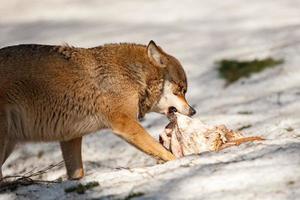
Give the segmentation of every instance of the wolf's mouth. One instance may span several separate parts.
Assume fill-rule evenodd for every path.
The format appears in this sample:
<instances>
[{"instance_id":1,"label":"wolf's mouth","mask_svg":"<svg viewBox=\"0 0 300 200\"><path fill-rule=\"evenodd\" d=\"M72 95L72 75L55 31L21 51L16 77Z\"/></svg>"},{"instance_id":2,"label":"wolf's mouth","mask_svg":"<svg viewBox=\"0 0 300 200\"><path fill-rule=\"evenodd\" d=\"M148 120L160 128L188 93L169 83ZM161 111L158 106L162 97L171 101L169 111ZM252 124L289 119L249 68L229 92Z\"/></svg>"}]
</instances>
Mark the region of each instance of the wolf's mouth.
<instances>
[{"instance_id":1,"label":"wolf's mouth","mask_svg":"<svg viewBox=\"0 0 300 200\"><path fill-rule=\"evenodd\" d=\"M177 112L177 109L173 106L172 106L168 108L168 112L169 114L173 114L173 113Z\"/></svg>"},{"instance_id":2,"label":"wolf's mouth","mask_svg":"<svg viewBox=\"0 0 300 200\"><path fill-rule=\"evenodd\" d=\"M178 112L182 114L184 114L177 110L177 108L173 106L172 106L168 108L167 115L169 117L173 115L174 115L174 113ZM190 106L189 105L189 110L187 114L185 114L185 115L190 117L194 115L196 112L196 110Z\"/></svg>"},{"instance_id":3,"label":"wolf's mouth","mask_svg":"<svg viewBox=\"0 0 300 200\"><path fill-rule=\"evenodd\" d=\"M176 111L177 113L177 109L173 106L172 106L168 108L168 111L167 116L170 120L173 119L173 116L174 118Z\"/></svg>"}]
</instances>

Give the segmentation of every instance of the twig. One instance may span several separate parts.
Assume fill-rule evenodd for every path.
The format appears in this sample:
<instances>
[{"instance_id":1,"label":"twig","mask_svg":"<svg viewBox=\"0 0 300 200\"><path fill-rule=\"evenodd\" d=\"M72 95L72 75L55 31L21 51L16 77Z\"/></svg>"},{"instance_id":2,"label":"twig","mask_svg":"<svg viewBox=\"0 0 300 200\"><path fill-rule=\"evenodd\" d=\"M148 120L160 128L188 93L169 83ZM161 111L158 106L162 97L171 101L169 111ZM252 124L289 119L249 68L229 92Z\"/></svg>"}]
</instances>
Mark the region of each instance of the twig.
<instances>
[{"instance_id":1,"label":"twig","mask_svg":"<svg viewBox=\"0 0 300 200\"><path fill-rule=\"evenodd\" d=\"M37 179L33 179L34 177L39 176L43 174L56 167L63 165L63 161L53 165L48 166L42 169L35 172L32 170L22 175L6 176L1 179L0 180L0 192L7 190L13 190L20 186L35 184L46 183L59 183L59 181L50 181Z\"/></svg>"}]
</instances>

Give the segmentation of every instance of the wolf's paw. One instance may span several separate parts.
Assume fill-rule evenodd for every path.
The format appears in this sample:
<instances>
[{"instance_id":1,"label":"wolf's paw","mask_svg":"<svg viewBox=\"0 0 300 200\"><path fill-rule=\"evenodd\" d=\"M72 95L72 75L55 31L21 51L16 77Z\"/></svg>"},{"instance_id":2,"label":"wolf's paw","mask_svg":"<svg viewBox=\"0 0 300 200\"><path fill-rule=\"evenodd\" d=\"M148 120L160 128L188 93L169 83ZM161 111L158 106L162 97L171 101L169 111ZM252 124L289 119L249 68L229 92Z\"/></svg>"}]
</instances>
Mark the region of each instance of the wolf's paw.
<instances>
[{"instance_id":1,"label":"wolf's paw","mask_svg":"<svg viewBox=\"0 0 300 200\"><path fill-rule=\"evenodd\" d=\"M84 170L82 169L78 169L73 172L74 173L68 174L68 179L71 180L77 180L81 179L84 175Z\"/></svg>"}]
</instances>

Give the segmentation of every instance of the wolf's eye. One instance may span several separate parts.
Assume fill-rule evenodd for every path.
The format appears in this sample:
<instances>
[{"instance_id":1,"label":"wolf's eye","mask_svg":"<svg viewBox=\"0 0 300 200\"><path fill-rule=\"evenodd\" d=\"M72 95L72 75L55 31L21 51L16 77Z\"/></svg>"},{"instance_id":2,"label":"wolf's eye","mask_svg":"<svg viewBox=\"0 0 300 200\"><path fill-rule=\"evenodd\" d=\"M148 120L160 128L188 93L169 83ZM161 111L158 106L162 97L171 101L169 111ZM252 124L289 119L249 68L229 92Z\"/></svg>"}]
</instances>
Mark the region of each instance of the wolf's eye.
<instances>
[{"instance_id":1,"label":"wolf's eye","mask_svg":"<svg viewBox=\"0 0 300 200\"><path fill-rule=\"evenodd\" d=\"M175 95L179 95L180 93L181 92L174 91L173 94Z\"/></svg>"}]
</instances>

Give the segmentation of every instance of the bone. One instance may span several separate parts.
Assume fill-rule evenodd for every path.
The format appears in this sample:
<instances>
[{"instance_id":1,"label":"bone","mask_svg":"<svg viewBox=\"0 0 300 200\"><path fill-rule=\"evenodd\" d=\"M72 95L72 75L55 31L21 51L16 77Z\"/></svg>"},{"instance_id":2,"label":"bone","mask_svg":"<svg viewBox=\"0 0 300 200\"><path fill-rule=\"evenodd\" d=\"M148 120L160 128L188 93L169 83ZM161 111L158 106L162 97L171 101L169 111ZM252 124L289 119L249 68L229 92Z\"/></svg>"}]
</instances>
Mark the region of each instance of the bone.
<instances>
[{"instance_id":1,"label":"bone","mask_svg":"<svg viewBox=\"0 0 300 200\"><path fill-rule=\"evenodd\" d=\"M189 155L195 154L199 154L204 152L211 151L215 152L231 146L236 146L246 142L250 142L264 140L264 139L258 136L252 137L244 137L241 132L228 129L225 125L209 125L204 123L199 119L193 119L189 117L176 112L169 115L170 123L166 127L164 131L160 134L159 141L165 148L171 152L178 158Z\"/></svg>"}]
</instances>

